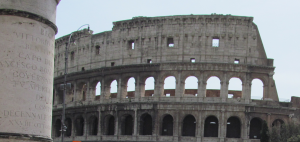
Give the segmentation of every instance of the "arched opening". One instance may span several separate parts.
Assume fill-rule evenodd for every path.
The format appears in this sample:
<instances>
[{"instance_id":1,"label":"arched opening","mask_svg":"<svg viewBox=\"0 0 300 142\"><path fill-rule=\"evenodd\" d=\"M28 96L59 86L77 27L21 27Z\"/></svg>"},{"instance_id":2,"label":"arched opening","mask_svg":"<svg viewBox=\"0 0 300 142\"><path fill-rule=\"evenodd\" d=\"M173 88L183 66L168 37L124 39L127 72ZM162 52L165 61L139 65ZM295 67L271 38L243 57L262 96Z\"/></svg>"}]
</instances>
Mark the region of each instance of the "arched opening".
<instances>
[{"instance_id":1,"label":"arched opening","mask_svg":"<svg viewBox=\"0 0 300 142\"><path fill-rule=\"evenodd\" d=\"M252 80L251 91L251 99L262 100L263 98L263 91L264 93L263 86L264 86L263 82L259 79L254 79Z\"/></svg>"},{"instance_id":2,"label":"arched opening","mask_svg":"<svg viewBox=\"0 0 300 142\"><path fill-rule=\"evenodd\" d=\"M56 103L61 104L63 103L63 92L64 94L63 90L59 89L58 91L57 89L57 95L56 93L57 97L56 97L58 100L58 102Z\"/></svg>"},{"instance_id":3,"label":"arched opening","mask_svg":"<svg viewBox=\"0 0 300 142\"><path fill-rule=\"evenodd\" d=\"M117 94L118 90L117 92L118 88L118 85L117 80L113 80L111 83L110 87L110 91L111 95L110 93L110 98L117 98Z\"/></svg>"},{"instance_id":4,"label":"arched opening","mask_svg":"<svg viewBox=\"0 0 300 142\"><path fill-rule=\"evenodd\" d=\"M76 136L83 136L84 132L84 120L82 116L79 116L79 117L75 119L75 129L76 127L75 132Z\"/></svg>"},{"instance_id":5,"label":"arched opening","mask_svg":"<svg viewBox=\"0 0 300 142\"><path fill-rule=\"evenodd\" d=\"M272 126L273 127L281 128L284 123L284 121L280 119L277 119L273 121Z\"/></svg>"},{"instance_id":6,"label":"arched opening","mask_svg":"<svg viewBox=\"0 0 300 142\"><path fill-rule=\"evenodd\" d=\"M120 134L125 135L132 135L133 133L133 117L131 115L127 115L123 120L121 127L121 131L122 133Z\"/></svg>"},{"instance_id":7,"label":"arched opening","mask_svg":"<svg viewBox=\"0 0 300 142\"><path fill-rule=\"evenodd\" d=\"M185 83L185 93L184 91L185 96L197 96L198 94L197 95L198 85L198 79L194 76L190 76L186 78Z\"/></svg>"},{"instance_id":8,"label":"arched opening","mask_svg":"<svg viewBox=\"0 0 300 142\"><path fill-rule=\"evenodd\" d=\"M91 116L89 120L89 135L97 135L98 129L98 121L97 117L93 116Z\"/></svg>"},{"instance_id":9,"label":"arched opening","mask_svg":"<svg viewBox=\"0 0 300 142\"><path fill-rule=\"evenodd\" d=\"M184 119L183 121L182 132L182 136L195 136L196 126L196 121L195 117L191 115L187 115Z\"/></svg>"},{"instance_id":10,"label":"arched opening","mask_svg":"<svg viewBox=\"0 0 300 142\"><path fill-rule=\"evenodd\" d=\"M98 45L95 46L96 50L95 52L97 56L98 55L100 54L100 46Z\"/></svg>"},{"instance_id":11,"label":"arched opening","mask_svg":"<svg viewBox=\"0 0 300 142\"><path fill-rule=\"evenodd\" d=\"M218 77L214 76L210 77L207 81L206 92L206 97L220 97L220 90L221 86L220 83L220 79Z\"/></svg>"},{"instance_id":12,"label":"arched opening","mask_svg":"<svg viewBox=\"0 0 300 142\"><path fill-rule=\"evenodd\" d=\"M61 135L61 130L60 132L61 128L61 120L59 119L58 118L55 122L55 127L54 125L55 131L55 137L60 137Z\"/></svg>"},{"instance_id":13,"label":"arched opening","mask_svg":"<svg viewBox=\"0 0 300 142\"><path fill-rule=\"evenodd\" d=\"M135 81L134 77L133 77L129 78L129 79L127 83L127 94L126 98L131 98L135 97Z\"/></svg>"},{"instance_id":14,"label":"arched opening","mask_svg":"<svg viewBox=\"0 0 300 142\"><path fill-rule=\"evenodd\" d=\"M77 94L80 94L76 96L78 96L78 98L77 100L81 101L85 101L86 99L87 87L86 83L82 82L83 83L79 83L78 86Z\"/></svg>"},{"instance_id":15,"label":"arched opening","mask_svg":"<svg viewBox=\"0 0 300 142\"><path fill-rule=\"evenodd\" d=\"M101 92L101 82L99 81L96 86L95 89L95 95L96 99L100 98Z\"/></svg>"},{"instance_id":16,"label":"arched opening","mask_svg":"<svg viewBox=\"0 0 300 142\"><path fill-rule=\"evenodd\" d=\"M204 132L204 137L218 137L218 119L214 116L210 116L205 119Z\"/></svg>"},{"instance_id":17,"label":"arched opening","mask_svg":"<svg viewBox=\"0 0 300 142\"><path fill-rule=\"evenodd\" d=\"M162 124L162 135L169 136L173 136L173 117L171 115L168 115L164 116Z\"/></svg>"},{"instance_id":18,"label":"arched opening","mask_svg":"<svg viewBox=\"0 0 300 142\"><path fill-rule=\"evenodd\" d=\"M242 81L238 78L234 77L229 80L228 93L228 98L242 98Z\"/></svg>"},{"instance_id":19,"label":"arched opening","mask_svg":"<svg viewBox=\"0 0 300 142\"><path fill-rule=\"evenodd\" d=\"M250 139L260 139L261 137L260 130L261 132L262 126L262 120L259 118L253 118L250 122Z\"/></svg>"},{"instance_id":20,"label":"arched opening","mask_svg":"<svg viewBox=\"0 0 300 142\"><path fill-rule=\"evenodd\" d=\"M240 120L236 117L231 117L227 120L227 124L226 137L229 138L240 138L241 131L241 127Z\"/></svg>"},{"instance_id":21,"label":"arched opening","mask_svg":"<svg viewBox=\"0 0 300 142\"><path fill-rule=\"evenodd\" d=\"M149 97L154 96L154 89L155 87L154 82L154 80L155 82L154 77L148 77L145 82L145 97Z\"/></svg>"},{"instance_id":22,"label":"arched opening","mask_svg":"<svg viewBox=\"0 0 300 142\"><path fill-rule=\"evenodd\" d=\"M167 97L175 96L176 80L177 79L173 76L168 76L170 77L165 78L164 83L164 95Z\"/></svg>"},{"instance_id":23,"label":"arched opening","mask_svg":"<svg viewBox=\"0 0 300 142\"><path fill-rule=\"evenodd\" d=\"M72 120L70 118L66 118L65 120L65 124L67 128L65 134L66 136L70 137L72 133Z\"/></svg>"},{"instance_id":24,"label":"arched opening","mask_svg":"<svg viewBox=\"0 0 300 142\"><path fill-rule=\"evenodd\" d=\"M109 115L105 117L104 120L103 127L104 125L104 135L114 135L115 127L115 120L114 116L110 115Z\"/></svg>"},{"instance_id":25,"label":"arched opening","mask_svg":"<svg viewBox=\"0 0 300 142\"><path fill-rule=\"evenodd\" d=\"M152 135L152 119L151 115L147 114L145 114L141 116L140 121L140 135Z\"/></svg>"}]
</instances>

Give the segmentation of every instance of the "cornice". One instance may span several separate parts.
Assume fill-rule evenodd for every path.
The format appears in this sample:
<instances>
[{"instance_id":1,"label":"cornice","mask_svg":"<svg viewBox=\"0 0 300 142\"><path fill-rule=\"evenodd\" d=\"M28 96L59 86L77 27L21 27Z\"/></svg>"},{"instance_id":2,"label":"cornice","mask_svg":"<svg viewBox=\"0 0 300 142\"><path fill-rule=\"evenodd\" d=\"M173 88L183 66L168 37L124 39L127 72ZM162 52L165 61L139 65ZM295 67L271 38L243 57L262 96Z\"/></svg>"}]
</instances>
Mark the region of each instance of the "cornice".
<instances>
[{"instance_id":1,"label":"cornice","mask_svg":"<svg viewBox=\"0 0 300 142\"><path fill-rule=\"evenodd\" d=\"M43 23L51 27L55 32L55 34L56 34L58 30L56 25L49 20L43 17L36 14L24 11L12 9L0 9L0 15L6 15L17 16L27 18L38 21L39 22Z\"/></svg>"}]
</instances>

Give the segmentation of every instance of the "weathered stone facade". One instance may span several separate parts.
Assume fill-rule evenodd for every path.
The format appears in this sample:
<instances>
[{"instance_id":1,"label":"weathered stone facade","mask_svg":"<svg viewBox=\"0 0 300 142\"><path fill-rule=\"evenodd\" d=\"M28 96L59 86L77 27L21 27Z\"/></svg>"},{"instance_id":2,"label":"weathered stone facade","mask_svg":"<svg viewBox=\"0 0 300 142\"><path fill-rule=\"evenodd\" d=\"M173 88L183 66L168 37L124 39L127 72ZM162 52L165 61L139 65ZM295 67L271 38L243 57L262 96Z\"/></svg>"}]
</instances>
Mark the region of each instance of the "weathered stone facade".
<instances>
[{"instance_id":1,"label":"weathered stone facade","mask_svg":"<svg viewBox=\"0 0 300 142\"><path fill-rule=\"evenodd\" d=\"M66 96L66 124L68 128L66 141L78 140L83 141L173 141L190 142L194 141L203 142L253 142L258 141L261 121L266 120L270 128L278 123L298 122L299 116L299 98L293 96L291 102L279 102L275 84L273 77L274 73L273 59L267 58L257 27L253 22L253 18L227 15L188 15L184 16L150 17L135 17L129 20L114 22L113 30L93 35L91 31L83 30L72 34L77 45L71 45L69 52L68 80L72 85ZM63 83L65 45L69 35L56 40L55 51L54 91L52 133L54 141L60 141L60 131L62 104L62 92L58 86ZM264 91L262 100L251 100L251 81L257 78L263 82ZM206 90L206 81L213 76L217 76L220 80L221 90ZM242 91L236 91L228 90L229 80L234 77L239 78L242 82ZM164 90L164 79L173 75L176 79L176 90ZM185 79L190 76L195 76L198 80L198 89L185 89ZM155 80L155 90L145 90L145 80L152 76ZM132 76L135 80L135 92L127 92L127 82ZM110 93L110 86L113 80L117 81L117 93ZM99 81L101 85L101 96L95 96L95 87ZM227 97L229 93L234 95L232 99ZM170 94L169 98L165 94Z\"/></svg>"}]
</instances>

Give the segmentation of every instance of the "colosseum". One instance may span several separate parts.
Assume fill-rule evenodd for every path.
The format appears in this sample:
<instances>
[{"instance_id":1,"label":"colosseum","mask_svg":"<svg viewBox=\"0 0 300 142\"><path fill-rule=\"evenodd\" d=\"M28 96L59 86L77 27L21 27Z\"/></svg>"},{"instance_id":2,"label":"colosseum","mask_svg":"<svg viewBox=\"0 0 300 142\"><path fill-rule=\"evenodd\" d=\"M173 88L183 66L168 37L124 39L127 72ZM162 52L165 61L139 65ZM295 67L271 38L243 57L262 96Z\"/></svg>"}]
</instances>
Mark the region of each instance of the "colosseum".
<instances>
[{"instance_id":1,"label":"colosseum","mask_svg":"<svg viewBox=\"0 0 300 142\"><path fill-rule=\"evenodd\" d=\"M73 32L71 41L77 43L69 45L67 82L70 84L66 94L66 117L64 121L67 127L65 134L65 141L100 142L132 141L145 142L259 142L262 121L265 120L270 128L286 123L299 121L300 97L292 97L290 102L279 102L275 82L273 78L274 72L273 59L267 58L257 26L253 21L253 17L211 14L213 15L193 15L150 17L133 17L132 19L114 22L112 30L96 34L87 29ZM55 52L55 59L52 132L53 141L59 142L61 138L63 91L60 86L64 84L65 54L66 43L69 39L69 35L56 39ZM251 99L251 84L254 79L259 79L263 84L263 93L262 99ZM229 80L237 77L242 83L242 90L229 90ZM212 76L220 80L220 89L207 89L207 82ZM196 89L186 89L186 80L190 77L197 78ZM175 89L167 89L163 86L169 83L164 81L169 77L175 78ZM149 77L155 80L153 89L144 88ZM129 79L134 79L134 91L127 91ZM117 92L111 92L111 85L114 81L117 85ZM96 89L101 89L101 93L97 93Z\"/></svg>"}]
</instances>

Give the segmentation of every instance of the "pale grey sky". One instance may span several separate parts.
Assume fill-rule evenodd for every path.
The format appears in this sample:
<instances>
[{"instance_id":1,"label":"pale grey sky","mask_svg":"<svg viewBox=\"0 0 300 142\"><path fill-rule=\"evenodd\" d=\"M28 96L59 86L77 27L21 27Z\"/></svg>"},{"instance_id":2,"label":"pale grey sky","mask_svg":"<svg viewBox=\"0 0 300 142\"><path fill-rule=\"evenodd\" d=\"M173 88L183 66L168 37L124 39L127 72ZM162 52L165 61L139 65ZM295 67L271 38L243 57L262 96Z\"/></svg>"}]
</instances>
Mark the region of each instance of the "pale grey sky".
<instances>
[{"instance_id":1,"label":"pale grey sky","mask_svg":"<svg viewBox=\"0 0 300 142\"><path fill-rule=\"evenodd\" d=\"M298 73L300 69L299 59L300 55L300 45L297 43L300 36L300 0L212 0L214 1L206 0L143 0L62 0L58 6L57 11L57 20L58 32L56 38L66 35L76 30L83 24L89 24L94 33L112 30L112 21L119 21L129 19L138 16L145 16L149 17L158 16L200 14L210 15L211 13L236 15L243 16L249 16L254 17L254 21L258 26L265 49L268 58L274 58L275 73L274 78L276 82L277 91L280 99L282 101L290 99L290 96L300 96L300 92L298 90L300 87L300 76Z\"/></svg>"}]
</instances>

